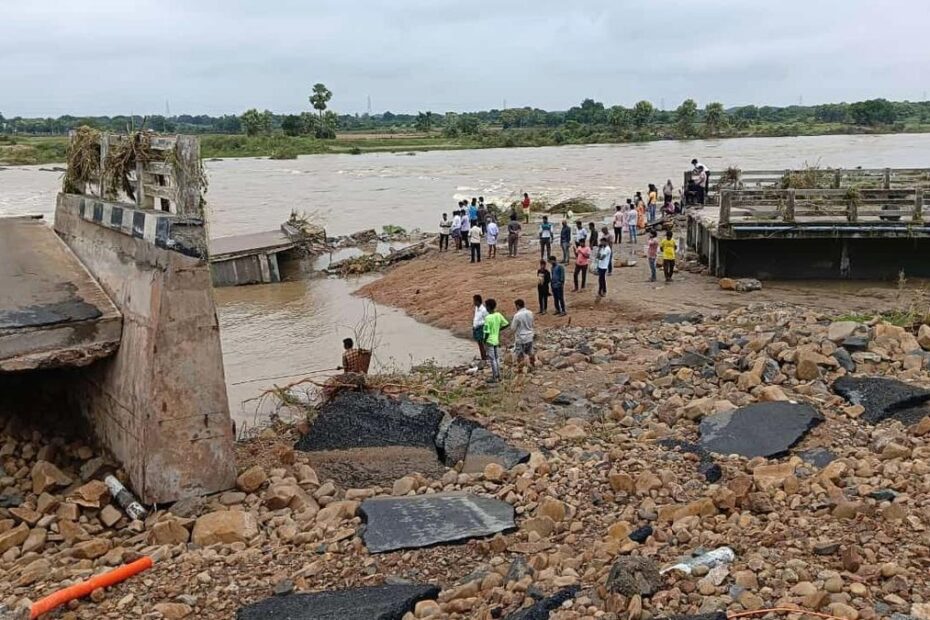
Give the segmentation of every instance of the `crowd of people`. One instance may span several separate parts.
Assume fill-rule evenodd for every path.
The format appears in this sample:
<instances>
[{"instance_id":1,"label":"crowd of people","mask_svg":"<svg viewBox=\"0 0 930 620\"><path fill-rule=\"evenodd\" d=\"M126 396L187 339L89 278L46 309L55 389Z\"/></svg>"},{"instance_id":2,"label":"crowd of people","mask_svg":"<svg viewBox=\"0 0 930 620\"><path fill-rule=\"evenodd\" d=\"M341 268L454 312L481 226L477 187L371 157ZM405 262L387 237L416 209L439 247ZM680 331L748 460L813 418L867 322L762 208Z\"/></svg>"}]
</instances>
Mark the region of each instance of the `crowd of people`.
<instances>
[{"instance_id":1,"label":"crowd of people","mask_svg":"<svg viewBox=\"0 0 930 620\"><path fill-rule=\"evenodd\" d=\"M636 255L636 247L642 236L646 237L642 250L648 269L648 282L657 282L660 264L666 284L672 282L679 248L673 232L672 216L682 211L680 190L677 196L672 181L668 180L660 192L656 185L649 183L645 199L640 191L616 207L611 219L599 227L594 221L585 222L569 210L557 225L544 213L534 231L540 252L536 276L538 313L542 315L567 316L565 293L568 266L573 262L572 293L586 290L589 271L597 276L597 299L607 296L608 280L619 257L622 244L628 244L630 260ZM521 238L529 227L530 198L525 192L523 200L506 214L506 229L498 221L498 211L486 205L483 196L460 201L451 216L443 212L440 224L440 251L450 252L450 239L455 251L467 250L472 264L497 257L497 244L501 234L506 235L508 259L518 256ZM509 319L504 315L495 299L484 299L478 293L474 296L473 337L478 346L480 357L491 369L491 381L499 381L501 369L501 331L512 330L517 371L535 366L534 337L534 315L522 298L514 301L514 315Z\"/></svg>"}]
</instances>

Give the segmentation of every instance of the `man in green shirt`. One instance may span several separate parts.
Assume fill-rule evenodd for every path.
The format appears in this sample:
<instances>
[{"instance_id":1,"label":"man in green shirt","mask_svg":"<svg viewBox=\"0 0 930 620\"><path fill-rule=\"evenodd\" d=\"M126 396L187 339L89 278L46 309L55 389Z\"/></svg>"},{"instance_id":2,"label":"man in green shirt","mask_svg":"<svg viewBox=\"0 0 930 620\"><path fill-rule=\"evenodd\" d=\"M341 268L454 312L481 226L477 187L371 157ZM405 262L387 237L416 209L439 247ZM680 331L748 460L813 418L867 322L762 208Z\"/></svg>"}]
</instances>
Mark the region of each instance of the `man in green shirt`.
<instances>
[{"instance_id":1,"label":"man in green shirt","mask_svg":"<svg viewBox=\"0 0 930 620\"><path fill-rule=\"evenodd\" d=\"M492 372L492 376L489 382L499 382L501 377L500 370L500 334L501 330L506 328L510 324L507 320L501 313L496 311L496 301L492 299L485 300L485 306L488 312L484 325L485 335L485 344L490 365Z\"/></svg>"}]
</instances>

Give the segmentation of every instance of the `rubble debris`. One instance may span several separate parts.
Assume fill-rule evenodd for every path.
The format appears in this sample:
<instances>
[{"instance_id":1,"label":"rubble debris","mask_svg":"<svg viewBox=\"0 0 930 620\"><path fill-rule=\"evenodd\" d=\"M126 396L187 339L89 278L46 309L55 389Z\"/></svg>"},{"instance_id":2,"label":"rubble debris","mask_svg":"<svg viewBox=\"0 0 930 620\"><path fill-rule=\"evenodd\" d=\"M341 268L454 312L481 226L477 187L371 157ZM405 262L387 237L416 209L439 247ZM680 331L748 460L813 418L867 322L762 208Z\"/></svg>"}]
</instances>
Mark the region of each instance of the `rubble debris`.
<instances>
[{"instance_id":1,"label":"rubble debris","mask_svg":"<svg viewBox=\"0 0 930 620\"><path fill-rule=\"evenodd\" d=\"M462 473L473 473L482 472L489 463L496 463L508 470L520 463L527 461L530 456L529 452L513 447L501 438L483 428L479 427L473 430L470 435Z\"/></svg>"},{"instance_id":2,"label":"rubble debris","mask_svg":"<svg viewBox=\"0 0 930 620\"><path fill-rule=\"evenodd\" d=\"M557 610L567 601L575 597L580 589L578 586L570 586L559 591L554 595L541 599L531 606L516 612L507 616L504 620L548 620L550 617L550 612Z\"/></svg>"},{"instance_id":3,"label":"rubble debris","mask_svg":"<svg viewBox=\"0 0 930 620\"><path fill-rule=\"evenodd\" d=\"M628 597L636 595L645 596L650 596L656 592L662 584L658 566L653 559L635 556L621 557L613 564L607 579L606 586L608 591L618 593Z\"/></svg>"},{"instance_id":4,"label":"rubble debris","mask_svg":"<svg viewBox=\"0 0 930 620\"><path fill-rule=\"evenodd\" d=\"M678 571L689 575L692 574L697 567L713 568L717 566L729 564L733 562L736 558L734 551L729 547L723 546L699 555L688 558L682 561L662 569L659 573L664 574L673 571Z\"/></svg>"},{"instance_id":5,"label":"rubble debris","mask_svg":"<svg viewBox=\"0 0 930 620\"><path fill-rule=\"evenodd\" d=\"M109 475L104 480L111 497L114 498L130 518L136 520L145 520L149 512L137 501L135 497L115 476Z\"/></svg>"},{"instance_id":6,"label":"rubble debris","mask_svg":"<svg viewBox=\"0 0 930 620\"><path fill-rule=\"evenodd\" d=\"M686 323L690 323L694 324L702 322L704 317L700 312L694 311L688 311L690 312L678 313L672 313L666 314L663 318L663 323L671 324Z\"/></svg>"},{"instance_id":7,"label":"rubble debris","mask_svg":"<svg viewBox=\"0 0 930 620\"><path fill-rule=\"evenodd\" d=\"M434 447L434 438L445 413L435 405L415 403L407 399L395 399L371 393L343 391L321 408L308 433L295 444L295 449L303 451L316 451L365 447L406 446Z\"/></svg>"},{"instance_id":8,"label":"rubble debris","mask_svg":"<svg viewBox=\"0 0 930 620\"><path fill-rule=\"evenodd\" d=\"M436 598L441 590L434 585L398 584L352 588L312 593L296 593L274 596L241 608L235 617L239 620L401 620L405 613L412 612L417 602Z\"/></svg>"},{"instance_id":9,"label":"rubble debris","mask_svg":"<svg viewBox=\"0 0 930 620\"><path fill-rule=\"evenodd\" d=\"M825 418L810 405L783 401L757 403L734 410L706 416L700 422L701 446L706 450L723 455L736 454L749 458L761 456L769 458L783 455L803 438L806 433Z\"/></svg>"},{"instance_id":10,"label":"rubble debris","mask_svg":"<svg viewBox=\"0 0 930 620\"><path fill-rule=\"evenodd\" d=\"M874 425L890 417L910 425L930 414L930 390L917 387L898 380L884 377L856 377L844 376L836 380L832 386L833 391L855 405L860 405L865 408L862 419Z\"/></svg>"},{"instance_id":11,"label":"rubble debris","mask_svg":"<svg viewBox=\"0 0 930 620\"><path fill-rule=\"evenodd\" d=\"M430 546L436 544L457 542L472 538L488 536L515 528L513 506L499 500L470 494L454 492L402 497L381 497L364 500L359 509L366 523L363 539L370 553L378 553L399 549L407 549Z\"/></svg>"},{"instance_id":12,"label":"rubble debris","mask_svg":"<svg viewBox=\"0 0 930 620\"><path fill-rule=\"evenodd\" d=\"M758 279L750 278L742 278L738 279L726 278L721 278L718 284L722 290L730 290L740 292L748 292L760 290L762 289L762 284Z\"/></svg>"}]
</instances>

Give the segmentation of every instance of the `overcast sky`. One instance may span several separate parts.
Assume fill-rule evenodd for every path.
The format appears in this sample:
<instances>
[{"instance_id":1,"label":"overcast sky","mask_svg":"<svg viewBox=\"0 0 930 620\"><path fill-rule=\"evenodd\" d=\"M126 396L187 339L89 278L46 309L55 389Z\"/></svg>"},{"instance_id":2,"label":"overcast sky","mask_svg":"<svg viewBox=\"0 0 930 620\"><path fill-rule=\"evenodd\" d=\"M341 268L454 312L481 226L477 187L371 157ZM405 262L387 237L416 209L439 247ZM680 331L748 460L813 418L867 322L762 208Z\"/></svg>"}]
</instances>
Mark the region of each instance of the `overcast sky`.
<instances>
[{"instance_id":1,"label":"overcast sky","mask_svg":"<svg viewBox=\"0 0 930 620\"><path fill-rule=\"evenodd\" d=\"M779 0L709 0L686 2L657 0L0 0L0 113L9 116L107 115L164 113L168 100L171 113L240 113L251 106L291 113L306 109L311 84L323 81L334 93L330 108L340 112L365 112L370 94L373 112L462 111L527 105L549 109L566 109L587 97L628 106L643 98L672 109L689 96L701 105L718 99L727 106L747 104L809 104L874 98L925 100L930 86L930 14L926 0Z\"/></svg>"}]
</instances>

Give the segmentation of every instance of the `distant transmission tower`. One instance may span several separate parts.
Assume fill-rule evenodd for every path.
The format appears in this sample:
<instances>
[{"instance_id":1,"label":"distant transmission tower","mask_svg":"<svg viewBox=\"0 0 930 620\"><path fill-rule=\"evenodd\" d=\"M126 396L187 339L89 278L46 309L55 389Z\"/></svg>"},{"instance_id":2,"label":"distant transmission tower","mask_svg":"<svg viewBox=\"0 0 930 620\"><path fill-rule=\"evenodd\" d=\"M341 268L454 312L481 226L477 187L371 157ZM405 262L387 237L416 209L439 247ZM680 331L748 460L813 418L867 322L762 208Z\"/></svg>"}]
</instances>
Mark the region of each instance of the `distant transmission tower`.
<instances>
[{"instance_id":1,"label":"distant transmission tower","mask_svg":"<svg viewBox=\"0 0 930 620\"><path fill-rule=\"evenodd\" d=\"M166 118L170 117L170 106L169 101L170 100L166 99L165 104L165 114Z\"/></svg>"},{"instance_id":2,"label":"distant transmission tower","mask_svg":"<svg viewBox=\"0 0 930 620\"><path fill-rule=\"evenodd\" d=\"M665 107L665 102L664 97L662 98L660 98L660 111L664 111Z\"/></svg>"},{"instance_id":3,"label":"distant transmission tower","mask_svg":"<svg viewBox=\"0 0 930 620\"><path fill-rule=\"evenodd\" d=\"M507 106L507 102L506 98L504 98L502 104L502 110L504 110L508 109Z\"/></svg>"},{"instance_id":4,"label":"distant transmission tower","mask_svg":"<svg viewBox=\"0 0 930 620\"><path fill-rule=\"evenodd\" d=\"M369 94L367 97L367 112L368 116L371 116L372 109L371 98Z\"/></svg>"}]
</instances>

